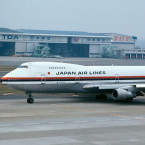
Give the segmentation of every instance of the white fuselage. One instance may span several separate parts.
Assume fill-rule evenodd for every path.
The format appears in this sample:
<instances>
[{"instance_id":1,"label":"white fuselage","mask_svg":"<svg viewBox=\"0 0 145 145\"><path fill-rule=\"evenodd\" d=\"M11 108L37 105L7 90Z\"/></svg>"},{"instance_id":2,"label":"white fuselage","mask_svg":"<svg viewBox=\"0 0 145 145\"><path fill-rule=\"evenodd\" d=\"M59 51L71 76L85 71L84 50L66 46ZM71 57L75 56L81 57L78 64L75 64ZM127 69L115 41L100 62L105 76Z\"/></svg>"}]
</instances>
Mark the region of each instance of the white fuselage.
<instances>
[{"instance_id":1,"label":"white fuselage","mask_svg":"<svg viewBox=\"0 0 145 145\"><path fill-rule=\"evenodd\" d=\"M27 92L33 92L54 93L97 93L95 89L85 89L84 87L85 85L94 84L100 86L109 85L130 85L145 84L145 67L143 66L87 66L71 64L66 63L46 62L30 62L22 64L19 68L18 68L13 71L2 77L2 83L9 86L10 87Z\"/></svg>"}]
</instances>

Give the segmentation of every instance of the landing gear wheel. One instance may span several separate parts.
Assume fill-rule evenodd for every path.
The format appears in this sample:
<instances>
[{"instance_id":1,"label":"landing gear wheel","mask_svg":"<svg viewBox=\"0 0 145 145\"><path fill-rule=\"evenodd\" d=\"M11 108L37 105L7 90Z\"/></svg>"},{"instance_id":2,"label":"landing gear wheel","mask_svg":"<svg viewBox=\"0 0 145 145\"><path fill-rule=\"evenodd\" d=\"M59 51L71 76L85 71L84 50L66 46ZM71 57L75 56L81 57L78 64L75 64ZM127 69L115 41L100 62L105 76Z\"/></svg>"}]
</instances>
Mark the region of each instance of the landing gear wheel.
<instances>
[{"instance_id":1,"label":"landing gear wheel","mask_svg":"<svg viewBox=\"0 0 145 145\"><path fill-rule=\"evenodd\" d=\"M34 99L32 98L28 98L27 101L27 103L33 104L34 103Z\"/></svg>"},{"instance_id":2,"label":"landing gear wheel","mask_svg":"<svg viewBox=\"0 0 145 145\"><path fill-rule=\"evenodd\" d=\"M28 92L27 104L28 103L33 104L34 103L34 99L32 97L31 92Z\"/></svg>"}]
</instances>

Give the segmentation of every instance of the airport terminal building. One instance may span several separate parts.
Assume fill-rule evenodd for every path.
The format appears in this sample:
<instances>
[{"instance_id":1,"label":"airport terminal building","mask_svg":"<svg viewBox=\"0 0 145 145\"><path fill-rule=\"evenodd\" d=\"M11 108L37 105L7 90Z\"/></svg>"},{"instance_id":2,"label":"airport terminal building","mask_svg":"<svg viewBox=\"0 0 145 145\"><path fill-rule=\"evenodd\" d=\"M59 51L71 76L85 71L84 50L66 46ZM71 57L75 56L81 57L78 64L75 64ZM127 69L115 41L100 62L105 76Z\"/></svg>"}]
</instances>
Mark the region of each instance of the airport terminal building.
<instances>
[{"instance_id":1,"label":"airport terminal building","mask_svg":"<svg viewBox=\"0 0 145 145\"><path fill-rule=\"evenodd\" d=\"M107 52L108 48L110 50L116 49L117 50L131 50L135 49L135 41L137 38L133 36L124 35L120 34L112 33L89 33L85 32L69 31L61 31L39 30L29 30L25 29L15 30L4 28L0 28L0 56L24 55L29 56L33 56L34 50L40 51L45 47L49 48L50 52L49 50L50 55L57 55L65 57L102 57L102 53Z\"/></svg>"}]
</instances>

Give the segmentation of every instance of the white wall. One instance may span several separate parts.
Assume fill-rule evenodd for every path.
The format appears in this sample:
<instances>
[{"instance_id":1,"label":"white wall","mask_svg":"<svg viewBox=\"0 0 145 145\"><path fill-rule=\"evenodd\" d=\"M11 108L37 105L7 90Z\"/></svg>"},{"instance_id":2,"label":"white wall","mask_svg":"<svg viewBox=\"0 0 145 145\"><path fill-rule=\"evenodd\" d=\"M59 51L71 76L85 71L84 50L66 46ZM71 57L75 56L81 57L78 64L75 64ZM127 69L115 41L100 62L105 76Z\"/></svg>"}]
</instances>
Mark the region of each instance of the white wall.
<instances>
[{"instance_id":1,"label":"white wall","mask_svg":"<svg viewBox=\"0 0 145 145\"><path fill-rule=\"evenodd\" d=\"M89 57L99 57L100 55L100 45L90 45L89 48Z\"/></svg>"},{"instance_id":2,"label":"white wall","mask_svg":"<svg viewBox=\"0 0 145 145\"><path fill-rule=\"evenodd\" d=\"M117 46L118 49L124 49L122 50L126 49L124 50L131 49L135 49L135 45L133 44L124 44L126 43L122 44L119 44L115 43L117 44L113 43L112 46Z\"/></svg>"},{"instance_id":3,"label":"white wall","mask_svg":"<svg viewBox=\"0 0 145 145\"><path fill-rule=\"evenodd\" d=\"M28 42L23 43L17 42L19 43L15 43L15 54L19 54L28 53L32 53L34 49L34 47L39 45L39 43L26 43Z\"/></svg>"},{"instance_id":4,"label":"white wall","mask_svg":"<svg viewBox=\"0 0 145 145\"><path fill-rule=\"evenodd\" d=\"M15 53L19 52L18 53L26 52L27 45L25 44L27 43L21 43L17 42L19 43L15 43Z\"/></svg>"},{"instance_id":5,"label":"white wall","mask_svg":"<svg viewBox=\"0 0 145 145\"><path fill-rule=\"evenodd\" d=\"M26 44L27 48L27 53L32 53L33 52L35 47L40 45L38 44L40 43L28 43Z\"/></svg>"}]
</instances>

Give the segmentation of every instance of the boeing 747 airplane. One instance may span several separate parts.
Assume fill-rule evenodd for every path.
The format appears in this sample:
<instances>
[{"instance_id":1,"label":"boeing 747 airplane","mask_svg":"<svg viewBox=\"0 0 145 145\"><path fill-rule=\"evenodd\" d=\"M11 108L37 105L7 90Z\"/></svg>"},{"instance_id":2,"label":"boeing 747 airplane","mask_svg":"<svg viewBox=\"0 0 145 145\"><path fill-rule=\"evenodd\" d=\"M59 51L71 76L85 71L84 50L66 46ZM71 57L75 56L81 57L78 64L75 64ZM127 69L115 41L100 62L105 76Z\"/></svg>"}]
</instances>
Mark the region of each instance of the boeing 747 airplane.
<instances>
[{"instance_id":1,"label":"boeing 747 airplane","mask_svg":"<svg viewBox=\"0 0 145 145\"><path fill-rule=\"evenodd\" d=\"M31 94L35 92L42 93L93 93L97 95L104 96L111 96L113 100L118 100L131 101L139 95L142 95L142 93L145 89L145 66L86 66L66 63L48 62L28 62L21 65L16 69L7 74L1 78L2 84L7 85L8 87L23 91L25 91L28 95L27 103L34 103L34 100Z\"/></svg>"}]
</instances>

